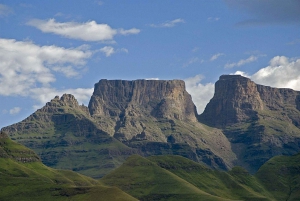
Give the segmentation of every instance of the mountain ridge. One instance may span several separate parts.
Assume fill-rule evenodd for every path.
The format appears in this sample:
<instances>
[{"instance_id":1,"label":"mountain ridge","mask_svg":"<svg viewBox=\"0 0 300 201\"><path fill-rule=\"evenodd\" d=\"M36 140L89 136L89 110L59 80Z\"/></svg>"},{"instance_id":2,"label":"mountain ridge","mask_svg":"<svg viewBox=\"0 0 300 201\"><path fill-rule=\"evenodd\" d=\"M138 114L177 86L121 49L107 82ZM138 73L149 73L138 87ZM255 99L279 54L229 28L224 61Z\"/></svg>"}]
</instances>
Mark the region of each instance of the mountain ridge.
<instances>
[{"instance_id":1,"label":"mountain ridge","mask_svg":"<svg viewBox=\"0 0 300 201\"><path fill-rule=\"evenodd\" d=\"M296 153L300 150L299 109L299 93L290 89L279 89L258 85L249 79L241 76L233 75L222 75L216 83L215 94L202 114L198 115L191 97L185 89L185 83L180 80L137 80L133 81L119 80L101 80L95 84L94 92L90 100L88 107L80 106L74 96L65 94L61 98L57 96L42 108L21 122L2 129L7 132L11 138L36 150L47 165L60 168L68 168L95 177L100 177L122 164L129 155L136 154L144 156L172 154L183 156L216 169L228 170L237 165L242 166L252 173L256 172L260 166L272 157L280 154L291 155ZM69 160L70 155L75 159L81 159L78 163ZM104 171L99 175L95 170L100 167ZM65 165L67 160L72 165ZM86 155L89 159L85 160Z\"/></svg>"}]
</instances>

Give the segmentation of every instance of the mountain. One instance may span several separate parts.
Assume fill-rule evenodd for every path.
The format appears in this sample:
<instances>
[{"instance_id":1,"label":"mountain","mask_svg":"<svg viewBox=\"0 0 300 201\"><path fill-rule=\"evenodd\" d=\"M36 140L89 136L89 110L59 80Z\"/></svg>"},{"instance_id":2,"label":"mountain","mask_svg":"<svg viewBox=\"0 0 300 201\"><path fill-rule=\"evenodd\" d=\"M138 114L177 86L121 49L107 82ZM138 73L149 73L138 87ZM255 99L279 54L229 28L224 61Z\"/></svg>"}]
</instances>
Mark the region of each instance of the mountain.
<instances>
[{"instance_id":1,"label":"mountain","mask_svg":"<svg viewBox=\"0 0 300 201\"><path fill-rule=\"evenodd\" d=\"M94 92L89 103L89 110L91 115L102 129L118 140L130 147L140 150L144 156L168 154L182 155L195 161L201 161L212 167L216 168L227 169L232 167L232 161L235 157L231 150L229 142L221 130L208 127L198 122L197 117L196 108L190 95L185 88L185 83L180 80L137 80L133 81L117 80L101 80L94 86Z\"/></svg>"},{"instance_id":2,"label":"mountain","mask_svg":"<svg viewBox=\"0 0 300 201\"><path fill-rule=\"evenodd\" d=\"M55 168L73 170L78 172L95 178L100 177L116 167L122 164L129 155L139 153L135 150L128 147L111 136L100 128L91 117L87 107L79 105L73 95L64 94L61 98L57 96L40 109L21 122L2 129L5 132L14 140L34 150L40 157L45 165Z\"/></svg>"},{"instance_id":3,"label":"mountain","mask_svg":"<svg viewBox=\"0 0 300 201\"><path fill-rule=\"evenodd\" d=\"M4 201L31 200L57 200L61 201L74 200L107 200L134 201L136 199L117 188L113 187L104 186L101 182L68 170L58 170L50 168L42 164L38 156L31 150L21 145L16 143L9 139L5 132L0 132L0 139L0 200Z\"/></svg>"},{"instance_id":4,"label":"mountain","mask_svg":"<svg viewBox=\"0 0 300 201\"><path fill-rule=\"evenodd\" d=\"M215 94L206 107L204 111L199 117L199 121L213 127L221 128L231 143L233 152L237 154L237 158L236 164L244 167L252 173L256 172L267 160L277 155L290 155L298 153L300 149L300 92L290 89L278 88L274 88L257 84L245 77L238 75L222 75L215 85Z\"/></svg>"},{"instance_id":5,"label":"mountain","mask_svg":"<svg viewBox=\"0 0 300 201\"><path fill-rule=\"evenodd\" d=\"M34 150L46 165L56 168L69 169L96 178L100 178L122 164L130 155L137 154L142 156L165 155L180 155L215 169L228 170L235 166L240 166L253 174L269 159L277 155L292 155L300 152L300 92L289 89L280 89L259 85L247 78L237 75L223 75L216 83L214 96L210 101L201 115L196 114L196 109L191 97L185 89L185 83L180 80L136 80L132 81L120 80L101 80L95 84L94 91L88 106L79 105L74 96L65 94L61 98L56 97L23 121L2 129L14 140Z\"/></svg>"},{"instance_id":6,"label":"mountain","mask_svg":"<svg viewBox=\"0 0 300 201\"><path fill-rule=\"evenodd\" d=\"M34 150L46 165L55 168L69 169L96 178L101 177L124 162L127 157L133 154L138 154L144 156L170 154L181 155L195 161L204 163L211 167L226 170L231 168L236 157L232 151L230 143L220 129L212 128L198 122L196 109L190 96L185 89L185 82L178 80L137 80L133 81L117 80L100 80L96 85L88 107L80 106L74 96L65 94L60 99L58 96L24 120L16 124L1 129L8 133L12 139Z\"/></svg>"}]
</instances>

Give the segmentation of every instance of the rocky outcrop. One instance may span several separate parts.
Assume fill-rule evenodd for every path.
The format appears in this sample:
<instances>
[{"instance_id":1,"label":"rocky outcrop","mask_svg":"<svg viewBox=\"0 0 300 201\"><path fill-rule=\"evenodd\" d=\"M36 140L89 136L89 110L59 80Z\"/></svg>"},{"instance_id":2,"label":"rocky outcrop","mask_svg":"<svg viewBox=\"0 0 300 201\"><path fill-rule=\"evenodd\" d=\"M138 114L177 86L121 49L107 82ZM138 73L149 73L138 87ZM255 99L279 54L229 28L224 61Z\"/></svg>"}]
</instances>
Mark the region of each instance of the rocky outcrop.
<instances>
[{"instance_id":1,"label":"rocky outcrop","mask_svg":"<svg viewBox=\"0 0 300 201\"><path fill-rule=\"evenodd\" d=\"M180 80L172 80L168 81L162 80L137 80L133 81L117 80L100 80L95 86L94 92L89 104L89 109L92 116L109 116L118 118L126 113L132 116L138 116L139 111L136 112L134 106L136 106L155 117L160 118L168 118L182 120L186 121L186 120L196 122L196 109L190 96L185 89L185 83Z\"/></svg>"},{"instance_id":2,"label":"rocky outcrop","mask_svg":"<svg viewBox=\"0 0 300 201\"><path fill-rule=\"evenodd\" d=\"M254 172L264 163L273 156L282 154L287 155L295 154L300 151L300 113L299 109L300 101L300 92L289 89L282 89L259 85L247 78L239 75L222 75L215 85L215 93L213 97L206 107L204 112L199 116L199 120L204 123L211 126L221 128L232 144L233 151L237 154L238 159L237 164L247 168L250 172Z\"/></svg>"},{"instance_id":3,"label":"rocky outcrop","mask_svg":"<svg viewBox=\"0 0 300 201\"><path fill-rule=\"evenodd\" d=\"M238 123L245 123L254 121L259 119L259 113L270 111L282 112L282 114L278 114L275 118L279 118L290 122L294 122L295 126L299 124L300 117L288 112L289 109L297 113L300 108L300 93L291 89L286 89L282 88L280 89L256 84L248 78L238 75L222 75L215 85L215 93L213 97L206 107L203 113L199 116L200 121L215 127L222 128Z\"/></svg>"},{"instance_id":4,"label":"rocky outcrop","mask_svg":"<svg viewBox=\"0 0 300 201\"><path fill-rule=\"evenodd\" d=\"M215 85L215 92L214 96L211 100L206 107L204 111L200 116L200 121L204 122L210 125L221 128L237 123L257 119L257 110L264 110L264 104L262 100L258 91L257 86L254 82L247 78L239 75L222 75Z\"/></svg>"}]
</instances>

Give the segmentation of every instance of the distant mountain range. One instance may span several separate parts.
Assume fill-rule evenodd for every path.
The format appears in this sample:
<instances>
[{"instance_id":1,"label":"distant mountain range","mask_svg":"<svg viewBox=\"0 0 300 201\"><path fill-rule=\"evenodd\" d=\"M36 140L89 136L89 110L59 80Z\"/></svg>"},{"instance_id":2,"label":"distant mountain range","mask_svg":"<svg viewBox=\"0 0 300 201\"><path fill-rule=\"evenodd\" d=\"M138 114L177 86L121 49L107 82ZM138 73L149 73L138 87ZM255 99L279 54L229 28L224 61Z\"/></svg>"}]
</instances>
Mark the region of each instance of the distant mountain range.
<instances>
[{"instance_id":1,"label":"distant mountain range","mask_svg":"<svg viewBox=\"0 0 300 201\"><path fill-rule=\"evenodd\" d=\"M191 97L185 89L185 83L180 80L137 80L133 81L115 80L101 80L95 84L94 92L88 106L79 105L74 96L66 94L61 97L56 97L27 118L19 123L3 128L2 131L8 133L11 139L28 147L35 151L46 165L55 168L72 170L96 178L100 178L121 165L130 155L137 154L142 156L169 155L179 155L214 169L229 170L235 166L241 166L251 173L255 173L264 163L274 156L279 155L292 155L300 152L300 92L289 89L278 89L256 84L249 79L238 75L224 75L217 81L214 96L208 104L203 114L198 115Z\"/></svg>"}]
</instances>

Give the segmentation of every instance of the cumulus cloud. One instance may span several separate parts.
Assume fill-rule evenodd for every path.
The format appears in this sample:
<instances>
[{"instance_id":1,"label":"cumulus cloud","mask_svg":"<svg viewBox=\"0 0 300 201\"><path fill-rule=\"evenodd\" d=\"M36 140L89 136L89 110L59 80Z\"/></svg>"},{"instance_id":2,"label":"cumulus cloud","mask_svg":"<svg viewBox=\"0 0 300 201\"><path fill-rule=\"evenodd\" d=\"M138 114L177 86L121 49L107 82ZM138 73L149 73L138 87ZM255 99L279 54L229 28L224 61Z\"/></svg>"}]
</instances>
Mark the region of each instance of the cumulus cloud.
<instances>
[{"instance_id":1,"label":"cumulus cloud","mask_svg":"<svg viewBox=\"0 0 300 201\"><path fill-rule=\"evenodd\" d=\"M244 73L245 72L237 71L236 74L238 74L245 75L251 79L255 82L259 84L275 87L282 88L290 88L296 90L300 90L300 59L294 59L283 56L277 56L273 58L269 61L269 66L263 68L258 71L252 75L251 76Z\"/></svg>"},{"instance_id":2,"label":"cumulus cloud","mask_svg":"<svg viewBox=\"0 0 300 201\"><path fill-rule=\"evenodd\" d=\"M266 67L261 69L257 72L251 76L251 79L260 84L267 85L275 87L284 88L291 88L296 90L300 90L300 59L291 59L284 56L277 56L272 59L271 60L269 66Z\"/></svg>"},{"instance_id":3,"label":"cumulus cloud","mask_svg":"<svg viewBox=\"0 0 300 201\"><path fill-rule=\"evenodd\" d=\"M168 28L173 27L177 24L180 23L184 23L186 22L182 19L180 18L170 21L167 21L163 23L159 24L152 24L149 26L154 27L163 27Z\"/></svg>"},{"instance_id":4,"label":"cumulus cloud","mask_svg":"<svg viewBox=\"0 0 300 201\"><path fill-rule=\"evenodd\" d=\"M11 8L3 4L0 4L0 17L2 17L7 16L13 12Z\"/></svg>"},{"instance_id":5,"label":"cumulus cloud","mask_svg":"<svg viewBox=\"0 0 300 201\"><path fill-rule=\"evenodd\" d=\"M299 10L300 6L300 0L250 0L252 1L246 0L224 0L230 7L249 14L252 17L247 20L238 23L238 25L256 25L263 24L278 23L285 24L296 23L300 23L300 14Z\"/></svg>"},{"instance_id":6,"label":"cumulus cloud","mask_svg":"<svg viewBox=\"0 0 300 201\"><path fill-rule=\"evenodd\" d=\"M223 67L228 68L239 67L246 64L256 61L258 58L258 56L251 55L251 56L246 59L241 59L240 61L232 63L228 63Z\"/></svg>"},{"instance_id":7,"label":"cumulus cloud","mask_svg":"<svg viewBox=\"0 0 300 201\"><path fill-rule=\"evenodd\" d=\"M214 92L214 83L210 83L202 84L201 81L202 81L204 77L201 75L196 75L196 76L188 78L184 80L186 84L186 90L191 94L193 101L195 104L197 108L197 111L199 114L203 112L207 104L213 96Z\"/></svg>"},{"instance_id":8,"label":"cumulus cloud","mask_svg":"<svg viewBox=\"0 0 300 201\"><path fill-rule=\"evenodd\" d=\"M70 22L56 22L55 19L43 20L37 19L33 19L26 23L29 25L35 27L43 32L48 33L52 33L63 36L69 38L86 41L113 41L114 36L118 34L125 35L134 34L138 34L141 30L134 28L127 30L121 29L117 30L112 28L106 24L99 24L95 21L89 21L84 23Z\"/></svg>"},{"instance_id":9,"label":"cumulus cloud","mask_svg":"<svg viewBox=\"0 0 300 201\"><path fill-rule=\"evenodd\" d=\"M213 61L219 58L219 57L224 55L224 53L218 53L214 55L210 58L210 61Z\"/></svg>"},{"instance_id":10,"label":"cumulus cloud","mask_svg":"<svg viewBox=\"0 0 300 201\"><path fill-rule=\"evenodd\" d=\"M67 49L55 46L40 46L28 41L18 41L11 39L0 39L0 95L7 96L27 96L39 101L44 100L40 98L37 98L36 91L40 92L39 96L48 96L51 88L51 83L55 82L56 78L54 72L60 72L67 77L70 77L78 75L77 70L81 69L85 64L87 59L91 57L92 52L88 50L79 50L84 48L74 49Z\"/></svg>"},{"instance_id":11,"label":"cumulus cloud","mask_svg":"<svg viewBox=\"0 0 300 201\"><path fill-rule=\"evenodd\" d=\"M14 115L14 114L18 114L21 110L21 108L19 107L15 107L9 110L9 114Z\"/></svg>"}]
</instances>

